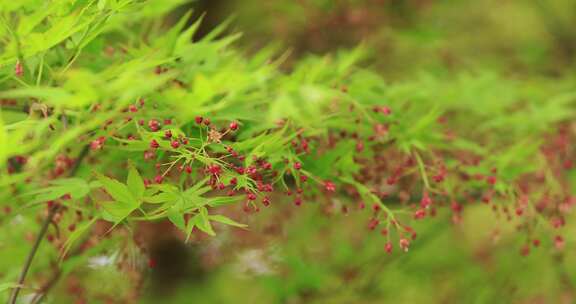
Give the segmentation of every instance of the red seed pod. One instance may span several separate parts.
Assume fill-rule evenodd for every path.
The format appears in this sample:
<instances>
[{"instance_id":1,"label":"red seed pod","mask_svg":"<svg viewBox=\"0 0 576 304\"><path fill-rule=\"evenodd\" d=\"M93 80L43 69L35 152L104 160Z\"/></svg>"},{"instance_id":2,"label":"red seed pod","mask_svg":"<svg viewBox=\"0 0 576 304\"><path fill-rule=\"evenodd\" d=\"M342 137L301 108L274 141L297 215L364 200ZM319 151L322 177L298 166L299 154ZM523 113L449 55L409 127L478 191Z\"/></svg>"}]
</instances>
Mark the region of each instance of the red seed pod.
<instances>
[{"instance_id":1,"label":"red seed pod","mask_svg":"<svg viewBox=\"0 0 576 304\"><path fill-rule=\"evenodd\" d=\"M368 229L370 230L374 230L379 224L381 222L377 219L375 218L373 218L369 221L368 225Z\"/></svg>"},{"instance_id":2,"label":"red seed pod","mask_svg":"<svg viewBox=\"0 0 576 304\"><path fill-rule=\"evenodd\" d=\"M418 209L414 214L414 219L416 219L416 220L424 218L426 215L426 210L424 209Z\"/></svg>"},{"instance_id":3,"label":"red seed pod","mask_svg":"<svg viewBox=\"0 0 576 304\"><path fill-rule=\"evenodd\" d=\"M302 166L300 162L295 162L293 165L294 169L296 170L300 170Z\"/></svg>"},{"instance_id":4,"label":"red seed pod","mask_svg":"<svg viewBox=\"0 0 576 304\"><path fill-rule=\"evenodd\" d=\"M335 192L336 188L335 184L333 182L329 181L325 181L324 183L324 187L326 191L331 192Z\"/></svg>"},{"instance_id":5,"label":"red seed pod","mask_svg":"<svg viewBox=\"0 0 576 304\"><path fill-rule=\"evenodd\" d=\"M24 69L22 63L19 61L17 61L14 69L15 75L18 77L22 77L24 74Z\"/></svg>"},{"instance_id":6,"label":"red seed pod","mask_svg":"<svg viewBox=\"0 0 576 304\"><path fill-rule=\"evenodd\" d=\"M175 149L179 148L180 144L177 140L175 140L171 142L171 147Z\"/></svg>"},{"instance_id":7,"label":"red seed pod","mask_svg":"<svg viewBox=\"0 0 576 304\"><path fill-rule=\"evenodd\" d=\"M239 126L238 122L234 122L236 121L232 122L229 125L229 129L233 131L236 131L237 130Z\"/></svg>"},{"instance_id":8,"label":"red seed pod","mask_svg":"<svg viewBox=\"0 0 576 304\"><path fill-rule=\"evenodd\" d=\"M391 242L387 242L384 247L385 251L389 254L392 252L393 248L393 246Z\"/></svg>"},{"instance_id":9,"label":"red seed pod","mask_svg":"<svg viewBox=\"0 0 576 304\"><path fill-rule=\"evenodd\" d=\"M216 164L212 165L211 164L208 168L208 172L212 174L213 175L217 176L221 174L222 170L220 166Z\"/></svg>"},{"instance_id":10,"label":"red seed pod","mask_svg":"<svg viewBox=\"0 0 576 304\"><path fill-rule=\"evenodd\" d=\"M383 106L380 108L380 112L384 114L385 115L390 115L392 112L390 108L386 106Z\"/></svg>"},{"instance_id":11,"label":"red seed pod","mask_svg":"<svg viewBox=\"0 0 576 304\"><path fill-rule=\"evenodd\" d=\"M168 139L170 139L172 137L172 133L171 130L166 130L164 133L164 137Z\"/></svg>"},{"instance_id":12,"label":"red seed pod","mask_svg":"<svg viewBox=\"0 0 576 304\"><path fill-rule=\"evenodd\" d=\"M490 185L495 185L497 180L498 179L494 176L488 176L486 179L487 183Z\"/></svg>"},{"instance_id":13,"label":"red seed pod","mask_svg":"<svg viewBox=\"0 0 576 304\"><path fill-rule=\"evenodd\" d=\"M565 244L564 238L562 236L558 235L554 237L554 244L557 250L562 250L564 248Z\"/></svg>"},{"instance_id":14,"label":"red seed pod","mask_svg":"<svg viewBox=\"0 0 576 304\"><path fill-rule=\"evenodd\" d=\"M432 203L432 201L430 197L429 196L428 192L424 192L423 196L420 203L421 208L428 208Z\"/></svg>"},{"instance_id":15,"label":"red seed pod","mask_svg":"<svg viewBox=\"0 0 576 304\"><path fill-rule=\"evenodd\" d=\"M250 201L253 201L257 199L255 198L257 198L255 194L251 192L250 191L247 195L247 199Z\"/></svg>"},{"instance_id":16,"label":"red seed pod","mask_svg":"<svg viewBox=\"0 0 576 304\"><path fill-rule=\"evenodd\" d=\"M308 176L304 175L300 175L300 181L304 183L305 182L308 180Z\"/></svg>"},{"instance_id":17,"label":"red seed pod","mask_svg":"<svg viewBox=\"0 0 576 304\"><path fill-rule=\"evenodd\" d=\"M296 196L294 200L294 204L297 206L301 206L302 204L302 199L299 195L297 196Z\"/></svg>"},{"instance_id":18,"label":"red seed pod","mask_svg":"<svg viewBox=\"0 0 576 304\"><path fill-rule=\"evenodd\" d=\"M204 120L202 116L196 116L195 118L195 122L198 124L202 124L203 120Z\"/></svg>"},{"instance_id":19,"label":"red seed pod","mask_svg":"<svg viewBox=\"0 0 576 304\"><path fill-rule=\"evenodd\" d=\"M158 120L153 119L148 122L148 126L150 129L150 130L154 132L159 130L160 128L160 124Z\"/></svg>"},{"instance_id":20,"label":"red seed pod","mask_svg":"<svg viewBox=\"0 0 576 304\"><path fill-rule=\"evenodd\" d=\"M154 179L155 183L160 184L163 182L163 176L161 175L156 175Z\"/></svg>"},{"instance_id":21,"label":"red seed pod","mask_svg":"<svg viewBox=\"0 0 576 304\"><path fill-rule=\"evenodd\" d=\"M401 238L399 242L400 249L401 248L403 251L407 252L409 248L410 242L409 240L405 238Z\"/></svg>"},{"instance_id":22,"label":"red seed pod","mask_svg":"<svg viewBox=\"0 0 576 304\"><path fill-rule=\"evenodd\" d=\"M262 169L267 170L271 170L272 168L272 164L270 162L264 161L262 165Z\"/></svg>"},{"instance_id":23,"label":"red seed pod","mask_svg":"<svg viewBox=\"0 0 576 304\"><path fill-rule=\"evenodd\" d=\"M269 206L270 204L270 198L268 196L264 196L262 200L262 204L265 206Z\"/></svg>"},{"instance_id":24,"label":"red seed pod","mask_svg":"<svg viewBox=\"0 0 576 304\"><path fill-rule=\"evenodd\" d=\"M160 145L159 144L154 138L150 143L150 148L155 149L159 148Z\"/></svg>"}]
</instances>

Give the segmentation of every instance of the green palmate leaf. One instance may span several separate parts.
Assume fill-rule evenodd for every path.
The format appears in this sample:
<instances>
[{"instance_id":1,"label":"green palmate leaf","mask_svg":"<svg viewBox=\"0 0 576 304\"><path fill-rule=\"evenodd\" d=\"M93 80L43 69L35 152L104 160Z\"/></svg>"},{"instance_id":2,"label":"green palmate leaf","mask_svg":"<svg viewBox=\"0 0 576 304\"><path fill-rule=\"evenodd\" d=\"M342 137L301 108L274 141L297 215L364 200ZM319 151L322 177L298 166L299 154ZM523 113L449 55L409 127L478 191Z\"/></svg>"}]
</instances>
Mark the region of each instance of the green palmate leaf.
<instances>
[{"instance_id":1,"label":"green palmate leaf","mask_svg":"<svg viewBox=\"0 0 576 304\"><path fill-rule=\"evenodd\" d=\"M136 199L132 193L126 185L116 180L103 175L98 173L95 173L96 176L101 183L103 187L106 191L112 198L118 202L121 202L133 205L137 205Z\"/></svg>"},{"instance_id":2,"label":"green palmate leaf","mask_svg":"<svg viewBox=\"0 0 576 304\"><path fill-rule=\"evenodd\" d=\"M29 202L32 203L44 202L58 199L67 194L71 196L73 200L74 199L80 199L84 197L89 193L91 189L96 187L97 185L89 183L83 179L79 178L67 178L63 179L58 179L50 182L51 186L28 192L23 195L32 195L35 197Z\"/></svg>"},{"instance_id":3,"label":"green palmate leaf","mask_svg":"<svg viewBox=\"0 0 576 304\"><path fill-rule=\"evenodd\" d=\"M209 217L207 208L203 207L201 207L198 214L194 216L192 220L194 221L195 226L199 228L202 231L212 236L216 235L211 225Z\"/></svg>"},{"instance_id":4,"label":"green palmate leaf","mask_svg":"<svg viewBox=\"0 0 576 304\"><path fill-rule=\"evenodd\" d=\"M170 208L167 213L168 217L168 218L175 226L184 231L186 231L186 225L183 214L176 208Z\"/></svg>"},{"instance_id":5,"label":"green palmate leaf","mask_svg":"<svg viewBox=\"0 0 576 304\"><path fill-rule=\"evenodd\" d=\"M112 222L116 225L128 217L132 212L138 208L138 206L131 205L128 203L118 201L114 202L106 202L99 202L103 209L102 212L102 219Z\"/></svg>"},{"instance_id":6,"label":"green palmate leaf","mask_svg":"<svg viewBox=\"0 0 576 304\"><path fill-rule=\"evenodd\" d=\"M128 188L136 198L140 198L144 195L145 187L143 180L131 161L129 163L129 170L127 180L127 184Z\"/></svg>"},{"instance_id":7,"label":"green palmate leaf","mask_svg":"<svg viewBox=\"0 0 576 304\"><path fill-rule=\"evenodd\" d=\"M239 196L226 196L224 197L218 197L210 198L206 199L206 200L205 204L211 207L215 207L229 205L237 202L242 200L243 198Z\"/></svg>"},{"instance_id":8,"label":"green palmate leaf","mask_svg":"<svg viewBox=\"0 0 576 304\"><path fill-rule=\"evenodd\" d=\"M169 192L164 192L149 196L143 197L143 201L146 203L155 204L159 204L176 201L177 200L181 198L177 193Z\"/></svg>"},{"instance_id":9,"label":"green palmate leaf","mask_svg":"<svg viewBox=\"0 0 576 304\"><path fill-rule=\"evenodd\" d=\"M244 228L245 227L247 227L247 225L239 223L225 216L221 215L209 215L209 219L212 221L220 222L221 223L232 226Z\"/></svg>"},{"instance_id":10,"label":"green palmate leaf","mask_svg":"<svg viewBox=\"0 0 576 304\"><path fill-rule=\"evenodd\" d=\"M117 225L119 223L129 216L132 212L140 207L141 202L142 201L134 197L128 186L114 179L110 178L96 172L95 174L108 194L116 201L112 202L105 202L101 203L103 210L102 217L106 220L113 222Z\"/></svg>"}]
</instances>

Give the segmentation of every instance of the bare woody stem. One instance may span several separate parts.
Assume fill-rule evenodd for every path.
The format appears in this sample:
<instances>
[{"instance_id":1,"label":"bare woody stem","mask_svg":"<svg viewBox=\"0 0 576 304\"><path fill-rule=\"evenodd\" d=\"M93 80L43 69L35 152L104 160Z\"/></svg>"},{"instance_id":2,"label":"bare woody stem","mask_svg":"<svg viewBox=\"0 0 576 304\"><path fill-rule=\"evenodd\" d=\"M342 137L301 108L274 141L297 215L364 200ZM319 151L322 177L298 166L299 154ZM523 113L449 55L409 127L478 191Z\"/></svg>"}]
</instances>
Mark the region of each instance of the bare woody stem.
<instances>
[{"instance_id":1,"label":"bare woody stem","mask_svg":"<svg viewBox=\"0 0 576 304\"><path fill-rule=\"evenodd\" d=\"M27 257L19 277L17 284L13 290L8 302L10 304L15 304L19 295L21 289L25 281L26 277L41 243L45 236L47 232L49 227L60 208L58 205L56 205L50 209L48 214L44 221L31 249ZM82 150L79 155L76 161L70 171L69 176L74 176L76 173L82 161L87 155L89 150L89 146L87 144Z\"/></svg>"}]
</instances>

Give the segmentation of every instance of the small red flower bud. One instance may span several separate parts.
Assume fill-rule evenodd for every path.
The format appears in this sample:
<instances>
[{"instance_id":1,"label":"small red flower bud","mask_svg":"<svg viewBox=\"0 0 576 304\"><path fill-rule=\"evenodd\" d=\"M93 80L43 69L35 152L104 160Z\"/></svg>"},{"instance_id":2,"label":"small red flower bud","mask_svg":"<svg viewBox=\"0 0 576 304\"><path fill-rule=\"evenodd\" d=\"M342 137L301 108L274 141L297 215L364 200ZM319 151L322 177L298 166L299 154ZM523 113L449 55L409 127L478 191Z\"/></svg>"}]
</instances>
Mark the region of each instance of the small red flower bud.
<instances>
[{"instance_id":1,"label":"small red flower bud","mask_svg":"<svg viewBox=\"0 0 576 304\"><path fill-rule=\"evenodd\" d=\"M177 140L173 140L171 143L171 147L175 149L177 149L180 145L180 144Z\"/></svg>"},{"instance_id":2,"label":"small red flower bud","mask_svg":"<svg viewBox=\"0 0 576 304\"><path fill-rule=\"evenodd\" d=\"M156 175L154 180L157 184L161 184L163 181L163 176L161 175Z\"/></svg>"},{"instance_id":3,"label":"small red flower bud","mask_svg":"<svg viewBox=\"0 0 576 304\"><path fill-rule=\"evenodd\" d=\"M150 142L150 148L155 149L156 149L160 146L158 142L154 139Z\"/></svg>"},{"instance_id":4,"label":"small red flower bud","mask_svg":"<svg viewBox=\"0 0 576 304\"><path fill-rule=\"evenodd\" d=\"M325 181L324 184L325 190L329 192L335 192L336 188L335 184L333 182L329 181Z\"/></svg>"},{"instance_id":5,"label":"small red flower bud","mask_svg":"<svg viewBox=\"0 0 576 304\"><path fill-rule=\"evenodd\" d=\"M17 61L15 67L15 75L18 77L22 77L24 73L24 69L22 63L19 61Z\"/></svg>"},{"instance_id":6,"label":"small red flower bud","mask_svg":"<svg viewBox=\"0 0 576 304\"><path fill-rule=\"evenodd\" d=\"M497 180L495 176L488 176L486 179L488 184L493 185L495 185Z\"/></svg>"},{"instance_id":7,"label":"small red flower bud","mask_svg":"<svg viewBox=\"0 0 576 304\"><path fill-rule=\"evenodd\" d=\"M424 192L423 197L422 197L420 206L423 208L428 208L432 203L432 201L429 196L427 192Z\"/></svg>"},{"instance_id":8,"label":"small red flower bud","mask_svg":"<svg viewBox=\"0 0 576 304\"><path fill-rule=\"evenodd\" d=\"M390 115L392 112L390 108L386 106L382 106L380 109L381 112L385 115Z\"/></svg>"},{"instance_id":9,"label":"small red flower bud","mask_svg":"<svg viewBox=\"0 0 576 304\"><path fill-rule=\"evenodd\" d=\"M384 247L386 252L389 254L392 252L393 246L391 242L387 242Z\"/></svg>"},{"instance_id":10,"label":"small red flower bud","mask_svg":"<svg viewBox=\"0 0 576 304\"><path fill-rule=\"evenodd\" d=\"M565 242L562 236L558 235L554 237L554 244L557 250L562 250L564 248L565 244Z\"/></svg>"},{"instance_id":11,"label":"small red flower bud","mask_svg":"<svg viewBox=\"0 0 576 304\"><path fill-rule=\"evenodd\" d=\"M300 196L296 196L294 200L294 204L297 206L301 206L302 204L302 198Z\"/></svg>"},{"instance_id":12,"label":"small red flower bud","mask_svg":"<svg viewBox=\"0 0 576 304\"><path fill-rule=\"evenodd\" d=\"M160 128L160 124L157 120L153 119L148 122L148 127L149 127L151 131L158 131Z\"/></svg>"},{"instance_id":13,"label":"small red flower bud","mask_svg":"<svg viewBox=\"0 0 576 304\"><path fill-rule=\"evenodd\" d=\"M410 242L409 240L405 238L401 238L399 242L399 245L402 250L406 252L407 252L410 244Z\"/></svg>"},{"instance_id":14,"label":"small red flower bud","mask_svg":"<svg viewBox=\"0 0 576 304\"><path fill-rule=\"evenodd\" d=\"M262 200L262 204L265 206L269 206L270 204L270 198L268 196L264 196Z\"/></svg>"},{"instance_id":15,"label":"small red flower bud","mask_svg":"<svg viewBox=\"0 0 576 304\"><path fill-rule=\"evenodd\" d=\"M166 130L164 134L165 138L169 139L170 138L172 137L172 132L170 130Z\"/></svg>"},{"instance_id":16,"label":"small red flower bud","mask_svg":"<svg viewBox=\"0 0 576 304\"><path fill-rule=\"evenodd\" d=\"M256 196L254 193L251 192L247 194L247 199L250 201L252 201L256 200L257 197Z\"/></svg>"},{"instance_id":17,"label":"small red flower bud","mask_svg":"<svg viewBox=\"0 0 576 304\"><path fill-rule=\"evenodd\" d=\"M414 219L416 219L416 220L424 218L426 215L426 210L424 209L418 209L414 214Z\"/></svg>"},{"instance_id":18,"label":"small red flower bud","mask_svg":"<svg viewBox=\"0 0 576 304\"><path fill-rule=\"evenodd\" d=\"M236 131L238 129L239 125L237 122L231 122L229 126L229 129L233 131Z\"/></svg>"},{"instance_id":19,"label":"small red flower bud","mask_svg":"<svg viewBox=\"0 0 576 304\"><path fill-rule=\"evenodd\" d=\"M295 162L293 166L295 170L300 170L302 166L300 162Z\"/></svg>"},{"instance_id":20,"label":"small red flower bud","mask_svg":"<svg viewBox=\"0 0 576 304\"><path fill-rule=\"evenodd\" d=\"M195 119L195 121L197 124L201 124L203 121L203 117L199 116L196 116Z\"/></svg>"},{"instance_id":21,"label":"small red flower bud","mask_svg":"<svg viewBox=\"0 0 576 304\"><path fill-rule=\"evenodd\" d=\"M379 224L381 222L377 219L375 218L373 218L369 221L368 225L368 229L370 230L374 230Z\"/></svg>"},{"instance_id":22,"label":"small red flower bud","mask_svg":"<svg viewBox=\"0 0 576 304\"><path fill-rule=\"evenodd\" d=\"M138 109L135 105L131 104L130 106L129 104L128 110L133 113L137 112L138 110Z\"/></svg>"}]
</instances>

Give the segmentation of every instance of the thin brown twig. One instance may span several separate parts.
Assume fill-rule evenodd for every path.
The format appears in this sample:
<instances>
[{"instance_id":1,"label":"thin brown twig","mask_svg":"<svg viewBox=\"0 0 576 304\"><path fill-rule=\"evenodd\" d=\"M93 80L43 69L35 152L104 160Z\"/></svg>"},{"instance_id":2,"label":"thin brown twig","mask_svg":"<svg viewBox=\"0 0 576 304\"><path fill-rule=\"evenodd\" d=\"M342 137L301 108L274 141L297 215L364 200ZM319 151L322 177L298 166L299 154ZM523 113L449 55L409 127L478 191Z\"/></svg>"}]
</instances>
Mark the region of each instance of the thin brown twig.
<instances>
[{"instance_id":1,"label":"thin brown twig","mask_svg":"<svg viewBox=\"0 0 576 304\"><path fill-rule=\"evenodd\" d=\"M49 227L60 208L57 204L51 208L47 216L42 224L41 228L35 240L34 244L29 253L27 257L21 272L16 286L13 290L8 302L10 304L15 304L19 295L20 290L24 284L26 277L39 247L47 232ZM76 161L70 171L69 176L75 175L82 161L88 153L89 149L89 145L85 145L79 155Z\"/></svg>"}]
</instances>

